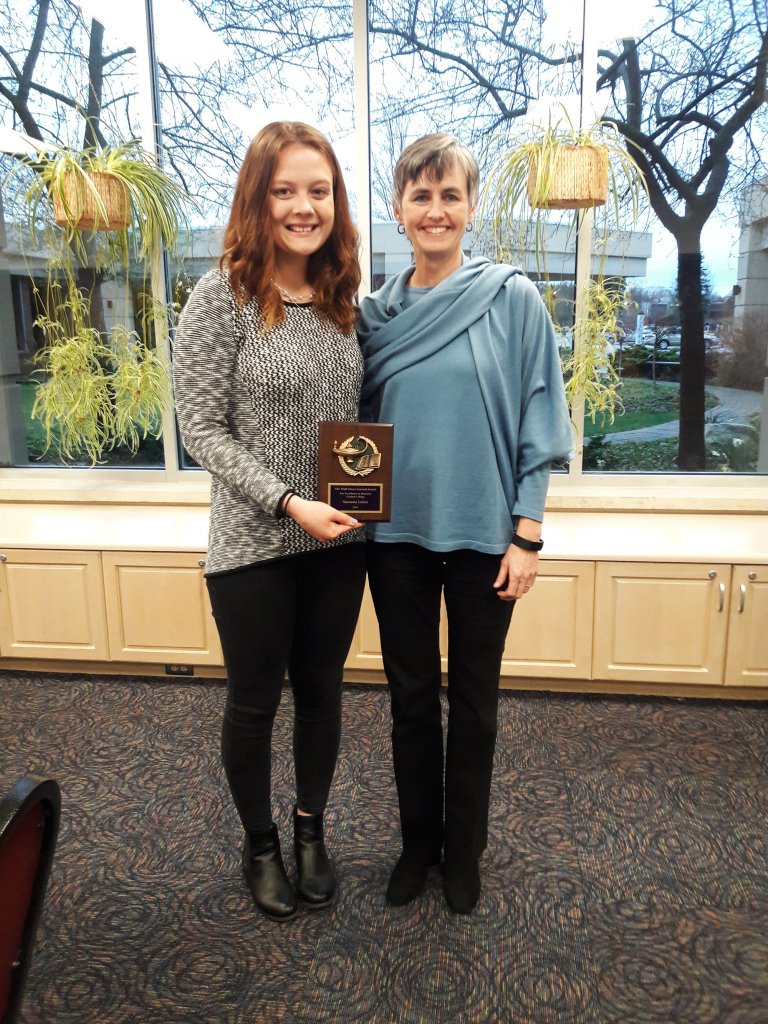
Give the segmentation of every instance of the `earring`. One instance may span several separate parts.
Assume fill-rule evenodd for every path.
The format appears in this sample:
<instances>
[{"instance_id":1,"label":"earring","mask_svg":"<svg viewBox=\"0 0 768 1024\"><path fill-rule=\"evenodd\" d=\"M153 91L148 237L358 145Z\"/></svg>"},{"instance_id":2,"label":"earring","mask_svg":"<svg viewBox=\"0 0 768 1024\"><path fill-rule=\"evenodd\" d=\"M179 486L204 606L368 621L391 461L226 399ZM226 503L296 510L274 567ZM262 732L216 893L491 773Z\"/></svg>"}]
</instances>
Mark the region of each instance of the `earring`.
<instances>
[{"instance_id":1,"label":"earring","mask_svg":"<svg viewBox=\"0 0 768 1024\"><path fill-rule=\"evenodd\" d=\"M472 222L468 222L465 231L470 234L473 230L473 226Z\"/></svg>"},{"instance_id":2,"label":"earring","mask_svg":"<svg viewBox=\"0 0 768 1024\"><path fill-rule=\"evenodd\" d=\"M405 228L403 224L399 222L397 229L398 234L403 235L405 235Z\"/></svg>"}]
</instances>

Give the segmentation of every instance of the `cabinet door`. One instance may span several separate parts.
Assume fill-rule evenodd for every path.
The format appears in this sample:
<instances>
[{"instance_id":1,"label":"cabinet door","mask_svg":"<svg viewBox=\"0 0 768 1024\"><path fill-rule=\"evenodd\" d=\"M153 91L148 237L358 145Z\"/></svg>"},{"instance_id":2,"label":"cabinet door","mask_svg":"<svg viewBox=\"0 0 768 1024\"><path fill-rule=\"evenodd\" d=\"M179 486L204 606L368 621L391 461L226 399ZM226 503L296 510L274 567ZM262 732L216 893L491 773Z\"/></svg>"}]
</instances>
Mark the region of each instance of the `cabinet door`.
<instances>
[{"instance_id":1,"label":"cabinet door","mask_svg":"<svg viewBox=\"0 0 768 1024\"><path fill-rule=\"evenodd\" d=\"M593 674L596 679L722 685L723 680L731 572L729 566L698 564L648 563L604 563L598 565L595 601Z\"/></svg>"},{"instance_id":2,"label":"cabinet door","mask_svg":"<svg viewBox=\"0 0 768 1024\"><path fill-rule=\"evenodd\" d=\"M110 653L112 660L157 663L163 662L204 665L221 665L223 661L215 623L212 616L204 581L204 560L202 555L193 553L127 552L105 552L103 556Z\"/></svg>"},{"instance_id":3,"label":"cabinet door","mask_svg":"<svg viewBox=\"0 0 768 1024\"><path fill-rule=\"evenodd\" d=\"M535 586L515 607L503 657L501 675L509 677L590 678L591 666L593 594L595 567L593 562L548 561L543 558Z\"/></svg>"},{"instance_id":4,"label":"cabinet door","mask_svg":"<svg viewBox=\"0 0 768 1024\"><path fill-rule=\"evenodd\" d=\"M768 686L768 566L735 566L733 570L732 594L725 679L726 685L752 686Z\"/></svg>"},{"instance_id":5,"label":"cabinet door","mask_svg":"<svg viewBox=\"0 0 768 1024\"><path fill-rule=\"evenodd\" d=\"M383 671L383 664L377 618L367 582L366 583L359 618L348 656L345 663L345 668Z\"/></svg>"},{"instance_id":6,"label":"cabinet door","mask_svg":"<svg viewBox=\"0 0 768 1024\"><path fill-rule=\"evenodd\" d=\"M0 571L0 652L4 657L48 659L106 660L108 656L107 635L100 556L98 552L18 550L6 549Z\"/></svg>"}]
</instances>

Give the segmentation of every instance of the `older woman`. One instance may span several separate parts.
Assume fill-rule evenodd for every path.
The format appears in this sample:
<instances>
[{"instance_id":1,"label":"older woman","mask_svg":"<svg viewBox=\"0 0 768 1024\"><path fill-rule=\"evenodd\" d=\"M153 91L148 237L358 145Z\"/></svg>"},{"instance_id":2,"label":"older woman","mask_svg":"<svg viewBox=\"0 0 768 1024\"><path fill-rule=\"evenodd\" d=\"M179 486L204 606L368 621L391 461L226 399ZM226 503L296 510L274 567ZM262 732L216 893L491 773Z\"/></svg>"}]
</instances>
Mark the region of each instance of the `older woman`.
<instances>
[{"instance_id":1,"label":"older woman","mask_svg":"<svg viewBox=\"0 0 768 1024\"><path fill-rule=\"evenodd\" d=\"M487 844L488 805L496 736L500 662L515 601L527 594L536 581L544 507L551 464L570 455L571 431L554 331L536 288L519 270L481 258L464 260L461 242L477 211L478 167L472 154L449 135L426 136L405 149L395 169L394 213L413 248L414 263L362 303L359 331L366 367L362 402L372 418L396 424L392 520L369 528L368 567L391 698L394 767L400 807L402 851L389 880L386 898L391 905L405 905L422 891L430 868L444 859L443 891L455 913L471 913L481 893L479 859ZM441 595L448 613L448 726L445 762L441 719L439 629Z\"/></svg>"}]
</instances>

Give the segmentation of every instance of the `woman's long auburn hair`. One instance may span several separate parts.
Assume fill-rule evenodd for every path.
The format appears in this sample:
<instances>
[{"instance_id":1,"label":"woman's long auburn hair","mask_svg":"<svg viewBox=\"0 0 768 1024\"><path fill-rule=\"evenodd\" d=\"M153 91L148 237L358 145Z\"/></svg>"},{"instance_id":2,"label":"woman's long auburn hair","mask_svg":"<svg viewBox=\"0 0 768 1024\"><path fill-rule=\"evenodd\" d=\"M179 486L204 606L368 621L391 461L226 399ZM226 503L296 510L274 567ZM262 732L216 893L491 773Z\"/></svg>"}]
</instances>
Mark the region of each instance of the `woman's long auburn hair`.
<instances>
[{"instance_id":1,"label":"woman's long auburn hair","mask_svg":"<svg viewBox=\"0 0 768 1024\"><path fill-rule=\"evenodd\" d=\"M243 305L255 297L259 305L261 327L267 331L284 319L285 309L282 299L271 281L276 272L276 248L268 203L270 186L280 152L286 145L299 144L315 149L327 159L332 169L334 209L334 220L331 234L321 248L308 259L308 278L315 292L313 303L315 310L345 332L353 327L356 319L354 297L360 282L357 233L351 218L347 193L339 163L329 142L318 130L301 122L280 121L267 124L251 142L238 175L230 216L226 229L220 266L229 270L233 293Z\"/></svg>"}]
</instances>

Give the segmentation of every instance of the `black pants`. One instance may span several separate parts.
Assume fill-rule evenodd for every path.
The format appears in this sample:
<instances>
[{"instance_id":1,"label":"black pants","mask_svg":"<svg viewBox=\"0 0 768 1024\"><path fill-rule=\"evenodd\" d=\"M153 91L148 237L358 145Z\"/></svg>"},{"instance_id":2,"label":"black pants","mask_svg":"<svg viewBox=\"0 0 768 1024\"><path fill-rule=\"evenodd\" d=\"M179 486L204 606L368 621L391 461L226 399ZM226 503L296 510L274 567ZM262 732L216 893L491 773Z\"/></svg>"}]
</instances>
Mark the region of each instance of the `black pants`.
<instances>
[{"instance_id":1,"label":"black pants","mask_svg":"<svg viewBox=\"0 0 768 1024\"><path fill-rule=\"evenodd\" d=\"M365 543L351 542L341 547L322 549L206 579L227 669L228 691L222 733L222 758L234 801L246 831L265 832L271 825L271 735L287 668L295 705L293 743L298 807L309 813L321 813L325 808L337 760L341 728L341 695L343 666L357 621L365 577Z\"/></svg>"},{"instance_id":2,"label":"black pants","mask_svg":"<svg viewBox=\"0 0 768 1024\"><path fill-rule=\"evenodd\" d=\"M440 554L413 544L368 543L369 580L380 629L384 664L391 693L393 758L399 802L404 851L417 857L434 859L444 847L447 862L476 861L487 845L488 806L496 737L500 664L514 603L500 600L492 586L498 572L500 557L463 549ZM448 624L448 731L444 765L440 700L441 668L439 646L440 594L445 596Z\"/></svg>"}]
</instances>

